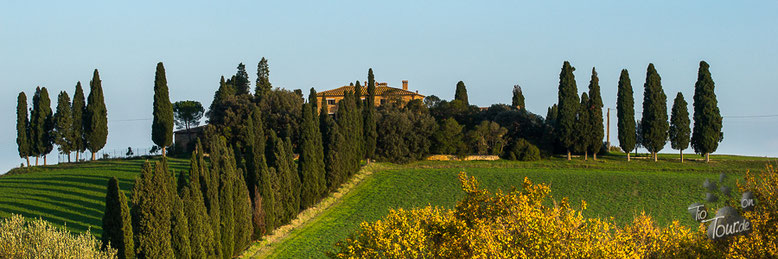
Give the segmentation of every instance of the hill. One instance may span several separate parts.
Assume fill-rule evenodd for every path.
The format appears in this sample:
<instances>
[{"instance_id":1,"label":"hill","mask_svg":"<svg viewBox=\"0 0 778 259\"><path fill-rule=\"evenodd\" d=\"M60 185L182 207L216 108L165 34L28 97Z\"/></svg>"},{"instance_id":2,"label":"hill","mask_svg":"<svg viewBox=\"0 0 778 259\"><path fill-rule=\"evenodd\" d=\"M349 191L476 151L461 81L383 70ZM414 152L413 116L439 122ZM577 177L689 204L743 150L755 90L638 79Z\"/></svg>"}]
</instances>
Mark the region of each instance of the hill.
<instances>
[{"instance_id":1,"label":"hill","mask_svg":"<svg viewBox=\"0 0 778 259\"><path fill-rule=\"evenodd\" d=\"M66 226L70 230L76 232L83 232L90 228L92 232L99 237L102 232L102 218L104 211L106 184L111 177L116 176L119 180L121 188L129 198L134 183L134 179L139 174L145 159L133 159L131 160L106 160L35 167L28 169L15 169L0 177L0 217L6 218L13 214L19 214L27 218L42 218L57 226ZM189 159L169 158L171 170L177 173L189 169Z\"/></svg>"}]
</instances>

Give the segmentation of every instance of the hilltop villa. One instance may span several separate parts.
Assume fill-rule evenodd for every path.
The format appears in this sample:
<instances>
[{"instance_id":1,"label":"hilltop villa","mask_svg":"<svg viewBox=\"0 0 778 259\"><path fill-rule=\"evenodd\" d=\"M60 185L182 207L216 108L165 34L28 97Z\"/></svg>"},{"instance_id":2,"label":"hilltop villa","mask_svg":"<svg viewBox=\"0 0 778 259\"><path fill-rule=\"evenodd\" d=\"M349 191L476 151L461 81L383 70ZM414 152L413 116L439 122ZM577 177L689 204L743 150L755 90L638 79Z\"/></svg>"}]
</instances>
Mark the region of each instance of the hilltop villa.
<instances>
[{"instance_id":1,"label":"hilltop villa","mask_svg":"<svg viewBox=\"0 0 778 259\"><path fill-rule=\"evenodd\" d=\"M375 105L378 106L385 104L392 101L399 101L403 104L416 99L423 100L425 96L418 93L418 90L414 92L408 90L408 80L402 80L402 89L394 87L391 87L385 82L380 83L376 82L376 90ZM322 100L326 100L328 110L332 115L337 109L337 102L343 99L345 91L354 91L354 86L348 85L350 86L344 86L333 89L320 92L317 95L318 107L322 107ZM363 86L361 94L363 101L368 94L367 91L367 86Z\"/></svg>"}]
</instances>

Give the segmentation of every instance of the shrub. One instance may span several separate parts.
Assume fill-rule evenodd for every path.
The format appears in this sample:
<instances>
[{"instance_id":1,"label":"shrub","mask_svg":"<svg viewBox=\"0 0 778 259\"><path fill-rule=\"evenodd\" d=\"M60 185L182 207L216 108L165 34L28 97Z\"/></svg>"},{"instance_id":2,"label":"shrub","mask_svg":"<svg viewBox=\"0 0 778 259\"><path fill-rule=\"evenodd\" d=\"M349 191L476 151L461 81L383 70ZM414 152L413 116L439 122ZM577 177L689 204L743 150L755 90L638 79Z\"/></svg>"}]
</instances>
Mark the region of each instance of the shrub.
<instances>
[{"instance_id":1,"label":"shrub","mask_svg":"<svg viewBox=\"0 0 778 259\"><path fill-rule=\"evenodd\" d=\"M5 218L0 224L0 258L112 258L116 258L116 250L109 246L104 250L100 250L101 242L91 234L89 230L85 233L74 235L67 230L62 228L57 228L50 223L41 219L37 219L27 222L21 215L13 215L9 218Z\"/></svg>"},{"instance_id":2,"label":"shrub","mask_svg":"<svg viewBox=\"0 0 778 259\"><path fill-rule=\"evenodd\" d=\"M587 204L582 201L580 210L573 209L565 197L559 202L546 202L550 192L548 185L534 184L525 177L522 190L503 194L501 190L493 194L479 188L476 180L461 173L460 180L466 196L452 211L428 206L422 209L402 210L392 210L384 219L371 223L364 222L360 226L360 230L349 238L336 244L336 252L328 255L335 258L615 258L635 257L656 258L718 258L724 256L712 243L707 241L702 228L693 231L675 222L666 228L658 228L650 217L643 214L636 217L632 223L622 228L616 227L611 221L583 218L582 213Z\"/></svg>"},{"instance_id":3,"label":"shrub","mask_svg":"<svg viewBox=\"0 0 778 259\"><path fill-rule=\"evenodd\" d=\"M775 170L772 165L768 165L762 172L758 173L746 172L744 183L738 182L738 186L741 192L752 191L756 201L754 210L750 211L740 211L741 215L750 220L752 225L752 232L747 235L740 235L734 237L728 248L728 255L733 257L752 258L778 258L778 171ZM740 206L734 206L733 207L740 208Z\"/></svg>"},{"instance_id":4,"label":"shrub","mask_svg":"<svg viewBox=\"0 0 778 259\"><path fill-rule=\"evenodd\" d=\"M504 159L510 160L531 161L535 161L540 160L540 150L534 145L525 140L520 138L510 145L508 149L505 150L502 157Z\"/></svg>"}]
</instances>

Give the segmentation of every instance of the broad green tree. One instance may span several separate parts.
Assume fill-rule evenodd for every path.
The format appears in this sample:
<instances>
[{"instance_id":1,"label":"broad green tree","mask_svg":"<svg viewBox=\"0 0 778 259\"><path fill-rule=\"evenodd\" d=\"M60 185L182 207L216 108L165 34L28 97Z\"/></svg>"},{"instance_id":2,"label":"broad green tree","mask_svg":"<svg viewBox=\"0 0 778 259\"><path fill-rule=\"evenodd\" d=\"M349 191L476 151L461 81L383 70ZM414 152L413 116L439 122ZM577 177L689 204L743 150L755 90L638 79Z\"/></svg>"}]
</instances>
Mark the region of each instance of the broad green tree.
<instances>
[{"instance_id":1,"label":"broad green tree","mask_svg":"<svg viewBox=\"0 0 778 259\"><path fill-rule=\"evenodd\" d=\"M593 159L597 161L597 154L602 146L604 135L604 128L602 111L603 107L603 101L600 92L599 79L595 68L592 68L592 74L589 86L589 116L591 129L589 145L587 148L590 153L592 151Z\"/></svg>"},{"instance_id":2,"label":"broad green tree","mask_svg":"<svg viewBox=\"0 0 778 259\"><path fill-rule=\"evenodd\" d=\"M257 71L257 77L256 84L255 95L259 98L266 95L272 88L272 86L269 80L269 68L267 60L264 56L258 64Z\"/></svg>"},{"instance_id":3,"label":"broad green tree","mask_svg":"<svg viewBox=\"0 0 778 259\"><path fill-rule=\"evenodd\" d=\"M188 130L192 127L198 126L204 114L204 109L201 103L196 101L189 100L185 101L180 101L173 103L172 107L176 126L180 129L182 128Z\"/></svg>"},{"instance_id":4,"label":"broad green tree","mask_svg":"<svg viewBox=\"0 0 778 259\"><path fill-rule=\"evenodd\" d=\"M690 127L689 114L687 104L681 92L678 92L671 111L671 116L669 132L669 136L672 148L679 150L681 163L683 163L683 150L689 146L691 132Z\"/></svg>"},{"instance_id":5,"label":"broad green tree","mask_svg":"<svg viewBox=\"0 0 778 259\"><path fill-rule=\"evenodd\" d=\"M20 157L26 159L27 163L27 167L30 167L29 157L32 153L31 141L30 136L30 131L27 106L27 98L25 92L20 92L18 96L17 105L17 140L18 152Z\"/></svg>"},{"instance_id":6,"label":"broad green tree","mask_svg":"<svg viewBox=\"0 0 778 259\"><path fill-rule=\"evenodd\" d=\"M468 95L466 87L463 81L459 81L456 86L455 97L453 99L462 101L465 105L469 105Z\"/></svg>"},{"instance_id":7,"label":"broad green tree","mask_svg":"<svg viewBox=\"0 0 778 259\"><path fill-rule=\"evenodd\" d=\"M90 83L90 92L88 98L87 97L88 102L86 107L86 111L84 115L85 125L84 130L87 148L91 153L93 162L96 158L96 153L105 146L108 134L107 111L105 104L102 86L98 70L94 69L93 77Z\"/></svg>"},{"instance_id":8,"label":"broad green tree","mask_svg":"<svg viewBox=\"0 0 778 259\"><path fill-rule=\"evenodd\" d=\"M629 75L627 69L622 69L618 83L617 104L618 133L619 145L626 154L627 156L627 161L630 161L630 152L635 149L636 141L636 125L634 115L634 101L633 92Z\"/></svg>"},{"instance_id":9,"label":"broad green tree","mask_svg":"<svg viewBox=\"0 0 778 259\"><path fill-rule=\"evenodd\" d=\"M436 143L434 147L435 152L439 154L456 155L463 155L466 151L466 146L463 140L463 135L462 131L464 127L461 125L453 118L449 118L440 122L438 129L433 135Z\"/></svg>"},{"instance_id":10,"label":"broad green tree","mask_svg":"<svg viewBox=\"0 0 778 259\"><path fill-rule=\"evenodd\" d=\"M127 198L120 188L118 179L113 177L108 181L105 202L105 211L102 220L102 244L103 250L108 245L117 250L117 256L122 259L127 258L134 258L135 254L132 224Z\"/></svg>"},{"instance_id":11,"label":"broad green tree","mask_svg":"<svg viewBox=\"0 0 778 259\"><path fill-rule=\"evenodd\" d=\"M153 113L152 130L152 139L154 143L162 149L162 156L166 157L166 147L172 145L173 136L172 135L174 121L173 108L169 98L169 93L164 66L162 62L159 62L156 67L154 86Z\"/></svg>"},{"instance_id":12,"label":"broad green tree","mask_svg":"<svg viewBox=\"0 0 778 259\"><path fill-rule=\"evenodd\" d=\"M74 137L73 146L73 151L75 151L75 160L78 162L80 158L80 154L86 150L86 142L84 132L84 128L85 124L84 117L86 107L85 96L80 82L81 81L77 82L75 91L72 102L72 117L73 115L72 133Z\"/></svg>"},{"instance_id":13,"label":"broad green tree","mask_svg":"<svg viewBox=\"0 0 778 259\"><path fill-rule=\"evenodd\" d=\"M657 153L663 149L667 141L669 127L667 111L667 99L661 84L661 78L657 72L653 64L649 64L647 71L646 81L644 85L644 92L643 111L641 120L642 124L642 128L643 146L649 150L655 162L658 160Z\"/></svg>"},{"instance_id":14,"label":"broad green tree","mask_svg":"<svg viewBox=\"0 0 778 259\"><path fill-rule=\"evenodd\" d=\"M695 84L694 105L694 127L691 140L691 144L696 153L704 155L706 162L710 162L709 154L716 151L719 143L723 140L722 121L715 91L715 85L709 70L709 64L701 60L698 72L698 78Z\"/></svg>"},{"instance_id":15,"label":"broad green tree","mask_svg":"<svg viewBox=\"0 0 778 259\"><path fill-rule=\"evenodd\" d=\"M70 99L68 95L64 90L58 96L58 101L56 111L54 115L54 141L58 146L59 151L64 154L67 154L67 158L68 162L71 162L70 157L70 153L74 150L73 145L75 137L73 134L73 130L72 123L73 125L72 109Z\"/></svg>"},{"instance_id":16,"label":"broad green tree","mask_svg":"<svg viewBox=\"0 0 778 259\"><path fill-rule=\"evenodd\" d=\"M513 93L512 100L512 107L519 109L525 110L526 109L525 104L525 100L521 87L518 85L514 85L512 95Z\"/></svg>"},{"instance_id":17,"label":"broad green tree","mask_svg":"<svg viewBox=\"0 0 778 259\"><path fill-rule=\"evenodd\" d=\"M575 78L573 72L575 68L571 66L569 62L565 61L562 67L559 78L560 80L558 90L558 112L556 120L556 131L559 142L567 151L568 160L571 160L571 152L578 138L575 134L575 128L574 128L577 115L580 106Z\"/></svg>"}]
</instances>

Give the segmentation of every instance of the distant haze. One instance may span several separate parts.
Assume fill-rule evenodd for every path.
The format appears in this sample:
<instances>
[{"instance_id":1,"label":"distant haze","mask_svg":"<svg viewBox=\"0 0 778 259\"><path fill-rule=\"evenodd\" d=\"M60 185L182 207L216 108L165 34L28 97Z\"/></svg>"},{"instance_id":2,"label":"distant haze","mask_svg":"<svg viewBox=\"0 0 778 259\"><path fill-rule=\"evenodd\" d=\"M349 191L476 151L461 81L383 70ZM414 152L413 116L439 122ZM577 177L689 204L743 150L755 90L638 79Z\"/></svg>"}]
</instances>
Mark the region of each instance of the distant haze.
<instances>
[{"instance_id":1,"label":"distant haze","mask_svg":"<svg viewBox=\"0 0 778 259\"><path fill-rule=\"evenodd\" d=\"M674 95L681 90L691 106L699 60L710 62L724 124L724 140L716 153L768 156L778 156L778 136L773 133L778 126L778 116L748 117L755 115L778 115L776 76L778 72L778 1L653 1L649 2L607 1L599 5L575 1L527 3L504 2L398 1L371 3L362 1L257 3L249 0L230 4L210 1L162 2L150 1L77 3L54 1L49 2L5 1L0 11L0 86L3 98L0 110L0 173L20 164L15 141L16 96L22 90L31 98L36 86L47 86L55 106L57 93L64 90L72 96L76 82L80 80L87 92L93 69L98 68L102 77L109 120L108 150L126 150L128 146L150 148L153 84L155 63L164 61L172 101L197 100L208 108L221 75L233 75L239 62L245 63L253 84L259 59L268 57L271 81L276 88L325 90L367 78L367 69L373 67L377 81L400 87L402 80L409 80L409 89L451 100L457 80L466 82L471 103L481 106L510 102L512 85L521 84L529 111L545 116L547 108L556 102L559 71L564 60L569 60L574 67L579 91L586 90L593 65L597 67L605 107L615 108L617 83L620 70L626 68L630 73L636 98L636 117L640 117L645 69L649 62L655 63L671 108ZM611 112L611 142L617 142L615 110ZM48 159L56 162L56 149ZM667 143L663 152L674 152Z\"/></svg>"}]
</instances>

